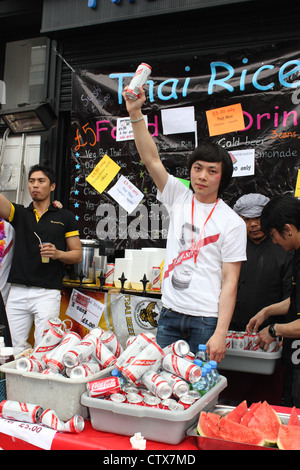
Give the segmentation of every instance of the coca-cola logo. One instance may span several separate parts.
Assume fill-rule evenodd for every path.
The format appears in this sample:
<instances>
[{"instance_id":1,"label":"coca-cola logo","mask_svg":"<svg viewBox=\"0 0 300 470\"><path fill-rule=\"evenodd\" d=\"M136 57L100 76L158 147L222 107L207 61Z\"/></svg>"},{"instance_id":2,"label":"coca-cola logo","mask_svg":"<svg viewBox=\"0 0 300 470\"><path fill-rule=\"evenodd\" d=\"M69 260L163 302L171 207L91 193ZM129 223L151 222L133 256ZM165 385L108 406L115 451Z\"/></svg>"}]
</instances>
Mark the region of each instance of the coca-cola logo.
<instances>
[{"instance_id":1,"label":"coca-cola logo","mask_svg":"<svg viewBox=\"0 0 300 470\"><path fill-rule=\"evenodd\" d=\"M113 378L107 378L109 379L104 379L100 381L93 382L91 385L91 391L97 391L106 389L112 387L116 385L116 380Z\"/></svg>"}]
</instances>

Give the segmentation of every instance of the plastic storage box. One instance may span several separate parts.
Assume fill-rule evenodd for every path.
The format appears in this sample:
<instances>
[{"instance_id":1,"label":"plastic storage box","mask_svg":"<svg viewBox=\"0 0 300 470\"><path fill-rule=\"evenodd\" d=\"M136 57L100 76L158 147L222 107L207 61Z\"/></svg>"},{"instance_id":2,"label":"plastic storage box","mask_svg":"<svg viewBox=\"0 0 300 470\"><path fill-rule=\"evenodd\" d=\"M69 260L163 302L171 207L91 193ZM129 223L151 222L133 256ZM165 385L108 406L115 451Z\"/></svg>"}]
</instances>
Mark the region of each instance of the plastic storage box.
<instances>
[{"instance_id":1,"label":"plastic storage box","mask_svg":"<svg viewBox=\"0 0 300 470\"><path fill-rule=\"evenodd\" d=\"M244 372L260 374L271 375L279 364L281 359L282 351L282 347L278 351L269 353L264 351L251 351L243 350L227 349L225 357L218 365L218 370L226 370Z\"/></svg>"},{"instance_id":2,"label":"plastic storage box","mask_svg":"<svg viewBox=\"0 0 300 470\"><path fill-rule=\"evenodd\" d=\"M183 440L186 435L186 430L194 423L198 420L200 411L210 409L215 406L218 400L219 393L227 386L227 379L221 375L220 381L208 392L187 409L182 411L174 411L159 409L148 408L144 406L123 403L119 404L108 400L97 398L90 398L86 392L82 394L81 403L89 408L91 423L93 428L100 431L108 432L131 436L139 432L147 439L176 445Z\"/></svg>"},{"instance_id":3,"label":"plastic storage box","mask_svg":"<svg viewBox=\"0 0 300 470\"><path fill-rule=\"evenodd\" d=\"M43 375L35 372L27 372L16 370L16 360L0 366L0 370L5 373L6 379L6 396L8 400L12 400L36 404L45 409L49 408L55 411L61 420L66 421L72 418L75 414L79 414L84 418L88 417L88 411L86 407L81 404L81 395L86 389L86 383L99 378L110 373L112 367L99 372L83 379L71 379L58 374L54 376Z\"/></svg>"}]
</instances>

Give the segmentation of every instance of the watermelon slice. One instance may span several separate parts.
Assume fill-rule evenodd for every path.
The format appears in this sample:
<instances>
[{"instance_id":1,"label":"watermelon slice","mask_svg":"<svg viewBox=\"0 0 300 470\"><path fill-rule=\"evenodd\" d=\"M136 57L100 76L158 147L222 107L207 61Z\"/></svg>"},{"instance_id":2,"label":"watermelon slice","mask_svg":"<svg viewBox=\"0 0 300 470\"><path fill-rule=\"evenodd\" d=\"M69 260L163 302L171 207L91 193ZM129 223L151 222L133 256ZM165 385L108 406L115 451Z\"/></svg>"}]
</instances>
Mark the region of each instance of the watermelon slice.
<instances>
[{"instance_id":1,"label":"watermelon slice","mask_svg":"<svg viewBox=\"0 0 300 470\"><path fill-rule=\"evenodd\" d=\"M254 412L252 417L248 424L248 428L262 432L265 438L266 444L275 445L277 442L278 435L281 422L277 414L269 404L265 400Z\"/></svg>"},{"instance_id":2,"label":"watermelon slice","mask_svg":"<svg viewBox=\"0 0 300 470\"><path fill-rule=\"evenodd\" d=\"M220 439L252 445L260 446L264 446L264 438L263 434L255 430L249 429L245 426L239 424L234 421L225 418L221 418L218 414L202 412L201 411L197 428L198 433L202 436L211 438Z\"/></svg>"},{"instance_id":3,"label":"watermelon slice","mask_svg":"<svg viewBox=\"0 0 300 470\"><path fill-rule=\"evenodd\" d=\"M284 450L300 450L300 426L288 425L281 425L279 429L277 444L278 448Z\"/></svg>"},{"instance_id":4,"label":"watermelon slice","mask_svg":"<svg viewBox=\"0 0 300 470\"><path fill-rule=\"evenodd\" d=\"M248 409L247 403L245 399L243 402L242 402L235 408L225 416L225 419L228 419L237 423L240 423L243 416L247 413Z\"/></svg>"},{"instance_id":5,"label":"watermelon slice","mask_svg":"<svg viewBox=\"0 0 300 470\"><path fill-rule=\"evenodd\" d=\"M260 446L264 446L265 442L263 433L253 429L249 429L249 428L243 425L224 418L219 421L218 425L219 433L220 437L226 440L247 444L252 445Z\"/></svg>"},{"instance_id":6,"label":"watermelon slice","mask_svg":"<svg viewBox=\"0 0 300 470\"><path fill-rule=\"evenodd\" d=\"M220 419L220 416L216 414L202 411L199 418L197 429L198 434L204 437L214 438L218 437L215 431L217 431L217 423Z\"/></svg>"},{"instance_id":7,"label":"watermelon slice","mask_svg":"<svg viewBox=\"0 0 300 470\"><path fill-rule=\"evenodd\" d=\"M297 409L296 407L293 407L291 412L289 422L288 420L288 425L291 426L300 426L300 421L298 416Z\"/></svg>"},{"instance_id":8,"label":"watermelon slice","mask_svg":"<svg viewBox=\"0 0 300 470\"><path fill-rule=\"evenodd\" d=\"M248 424L253 416L253 415L255 411L261 404L261 402L256 402L258 403L253 403L250 407L250 408L247 412L242 418L240 424L242 424L246 426L248 426Z\"/></svg>"}]
</instances>

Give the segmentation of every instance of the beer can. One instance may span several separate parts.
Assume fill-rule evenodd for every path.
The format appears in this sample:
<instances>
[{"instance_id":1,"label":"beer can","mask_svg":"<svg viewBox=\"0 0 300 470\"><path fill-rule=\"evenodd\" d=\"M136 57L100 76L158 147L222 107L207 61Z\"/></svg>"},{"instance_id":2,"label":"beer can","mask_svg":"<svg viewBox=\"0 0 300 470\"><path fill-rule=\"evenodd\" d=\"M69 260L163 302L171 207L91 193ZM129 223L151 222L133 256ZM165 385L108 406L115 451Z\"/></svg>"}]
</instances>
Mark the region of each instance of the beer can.
<instances>
[{"instance_id":1,"label":"beer can","mask_svg":"<svg viewBox=\"0 0 300 470\"><path fill-rule=\"evenodd\" d=\"M76 378L82 378L87 377L96 373L102 370L103 370L103 368L100 363L92 362L86 362L88 363L83 363L75 367L70 370L70 377L71 379Z\"/></svg>"},{"instance_id":2,"label":"beer can","mask_svg":"<svg viewBox=\"0 0 300 470\"><path fill-rule=\"evenodd\" d=\"M233 349L238 350L244 350L244 335L241 333L236 333L233 337L232 341L232 345Z\"/></svg>"},{"instance_id":3,"label":"beer can","mask_svg":"<svg viewBox=\"0 0 300 470\"><path fill-rule=\"evenodd\" d=\"M117 338L117 336L112 332L105 332L101 335L100 339L103 344L111 351L116 358L118 358L122 352L124 350L123 349Z\"/></svg>"},{"instance_id":4,"label":"beer can","mask_svg":"<svg viewBox=\"0 0 300 470\"><path fill-rule=\"evenodd\" d=\"M107 368L115 363L117 358L114 355L99 338L95 338L95 348L93 354L93 355L101 365L103 369Z\"/></svg>"},{"instance_id":5,"label":"beer can","mask_svg":"<svg viewBox=\"0 0 300 470\"><path fill-rule=\"evenodd\" d=\"M81 363L88 359L91 355L95 353L95 347L96 341L99 341L97 337L90 334L88 334L77 344L71 347L68 351L64 353L63 358L63 363L65 367L69 367L71 368L77 366Z\"/></svg>"},{"instance_id":6,"label":"beer can","mask_svg":"<svg viewBox=\"0 0 300 470\"><path fill-rule=\"evenodd\" d=\"M110 401L117 403L122 403L126 402L126 396L124 394L120 393L114 393L110 395Z\"/></svg>"},{"instance_id":7,"label":"beer can","mask_svg":"<svg viewBox=\"0 0 300 470\"><path fill-rule=\"evenodd\" d=\"M172 394L172 389L168 382L160 375L153 371L152 371L147 370L143 375L141 379L142 384L146 386L149 391L154 395L160 398L160 399L164 399L169 398Z\"/></svg>"},{"instance_id":8,"label":"beer can","mask_svg":"<svg viewBox=\"0 0 300 470\"><path fill-rule=\"evenodd\" d=\"M151 395L147 395L149 396L145 396L143 400L143 403L145 407L155 408L157 409L161 408L161 399L158 397Z\"/></svg>"},{"instance_id":9,"label":"beer can","mask_svg":"<svg viewBox=\"0 0 300 470\"><path fill-rule=\"evenodd\" d=\"M167 380L167 381L172 388L172 393L175 397L179 398L189 392L189 384L184 380L180 377L165 370L161 370L160 373L161 377L162 377Z\"/></svg>"},{"instance_id":10,"label":"beer can","mask_svg":"<svg viewBox=\"0 0 300 470\"><path fill-rule=\"evenodd\" d=\"M144 404L144 398L140 395L137 393L127 393L126 395L126 399L127 403L136 405L140 405L140 406Z\"/></svg>"},{"instance_id":11,"label":"beer can","mask_svg":"<svg viewBox=\"0 0 300 470\"><path fill-rule=\"evenodd\" d=\"M258 334L254 334L253 337L253 342L252 351L258 351L262 348L260 348L260 344L255 342L258 338Z\"/></svg>"},{"instance_id":12,"label":"beer can","mask_svg":"<svg viewBox=\"0 0 300 470\"><path fill-rule=\"evenodd\" d=\"M249 345L250 339L249 340L249 335L246 331L241 333L244 335L244 349L247 350L249 349Z\"/></svg>"},{"instance_id":13,"label":"beer can","mask_svg":"<svg viewBox=\"0 0 300 470\"><path fill-rule=\"evenodd\" d=\"M66 422L63 422L54 411L50 409L46 409L41 416L41 424L54 430L64 432L72 432L77 433L81 432L84 428L84 419L79 415L74 415L71 419Z\"/></svg>"},{"instance_id":14,"label":"beer can","mask_svg":"<svg viewBox=\"0 0 300 470\"><path fill-rule=\"evenodd\" d=\"M200 380L201 376L201 368L193 363L173 354L167 354L163 359L162 365L164 369L186 380L191 383L194 383Z\"/></svg>"},{"instance_id":15,"label":"beer can","mask_svg":"<svg viewBox=\"0 0 300 470\"><path fill-rule=\"evenodd\" d=\"M188 393L188 395L192 396L195 400L197 400L201 398L202 396L200 392L196 390L189 390Z\"/></svg>"},{"instance_id":16,"label":"beer can","mask_svg":"<svg viewBox=\"0 0 300 470\"><path fill-rule=\"evenodd\" d=\"M121 372L126 363L127 364L131 362L145 347L152 343L155 338L154 334L148 333L140 333L131 343L121 354L114 365L118 368Z\"/></svg>"},{"instance_id":17,"label":"beer can","mask_svg":"<svg viewBox=\"0 0 300 470\"><path fill-rule=\"evenodd\" d=\"M179 404L183 405L184 409L186 409L188 408L196 401L194 397L188 394L187 394L183 396L182 396L178 402L178 404Z\"/></svg>"},{"instance_id":18,"label":"beer can","mask_svg":"<svg viewBox=\"0 0 300 470\"><path fill-rule=\"evenodd\" d=\"M172 405L177 403L175 399L169 398L162 400L161 403L161 409L167 410L171 410Z\"/></svg>"},{"instance_id":19,"label":"beer can","mask_svg":"<svg viewBox=\"0 0 300 470\"><path fill-rule=\"evenodd\" d=\"M56 347L62 340L64 336L64 332L59 328L54 326L52 326L43 337L33 352L30 356L30 357L34 359L39 360L43 359L43 356Z\"/></svg>"},{"instance_id":20,"label":"beer can","mask_svg":"<svg viewBox=\"0 0 300 470\"><path fill-rule=\"evenodd\" d=\"M52 317L47 320L46 326L43 333L43 336L49 331L51 327L55 326L55 327L63 329L62 328L62 321L58 318L60 317Z\"/></svg>"},{"instance_id":21,"label":"beer can","mask_svg":"<svg viewBox=\"0 0 300 470\"><path fill-rule=\"evenodd\" d=\"M104 331L103 329L99 327L94 327L96 328L91 329L89 333L85 336L88 337L90 335L97 336L95 337L99 338L105 333L105 329Z\"/></svg>"},{"instance_id":22,"label":"beer can","mask_svg":"<svg viewBox=\"0 0 300 470\"><path fill-rule=\"evenodd\" d=\"M113 263L108 263L107 266L105 277L105 286L110 286L111 288L114 284L114 274L115 264Z\"/></svg>"},{"instance_id":23,"label":"beer can","mask_svg":"<svg viewBox=\"0 0 300 470\"><path fill-rule=\"evenodd\" d=\"M155 291L159 291L161 287L161 268L159 267L152 267L151 274L151 289Z\"/></svg>"},{"instance_id":24,"label":"beer can","mask_svg":"<svg viewBox=\"0 0 300 470\"><path fill-rule=\"evenodd\" d=\"M20 371L37 372L41 373L44 369L45 370L46 366L45 362L41 361L28 357L24 357L19 359L18 359L16 363L16 369Z\"/></svg>"},{"instance_id":25,"label":"beer can","mask_svg":"<svg viewBox=\"0 0 300 470\"><path fill-rule=\"evenodd\" d=\"M35 404L25 403L20 402L11 400L3 400L0 404L0 415L2 418L15 420L30 423L39 423L41 415L43 410L40 406Z\"/></svg>"},{"instance_id":26,"label":"beer can","mask_svg":"<svg viewBox=\"0 0 300 470\"><path fill-rule=\"evenodd\" d=\"M138 67L125 93L127 97L133 100L135 100L140 97L139 96L139 89L140 87L145 85L151 73L151 66L145 63L141 63Z\"/></svg>"},{"instance_id":27,"label":"beer can","mask_svg":"<svg viewBox=\"0 0 300 470\"><path fill-rule=\"evenodd\" d=\"M226 337L226 349L231 349L232 347L232 334L230 333L231 334L227 334Z\"/></svg>"},{"instance_id":28,"label":"beer can","mask_svg":"<svg viewBox=\"0 0 300 470\"><path fill-rule=\"evenodd\" d=\"M188 355L190 351L190 349L189 344L185 341L183 340L179 340L175 342L164 348L163 349L164 353L167 354L172 353L170 354L175 354L181 357L184 357Z\"/></svg>"},{"instance_id":29,"label":"beer can","mask_svg":"<svg viewBox=\"0 0 300 470\"><path fill-rule=\"evenodd\" d=\"M133 360L122 369L122 373L130 382L136 383L140 380L142 376L159 358L164 357L164 352L156 342L151 341Z\"/></svg>"},{"instance_id":30,"label":"beer can","mask_svg":"<svg viewBox=\"0 0 300 470\"><path fill-rule=\"evenodd\" d=\"M100 379L94 381L88 382L86 386L87 386L88 395L92 398L108 396L112 394L113 393L119 393L121 392L121 388L120 381L118 377L111 377L111 376L106 378Z\"/></svg>"},{"instance_id":31,"label":"beer can","mask_svg":"<svg viewBox=\"0 0 300 470\"><path fill-rule=\"evenodd\" d=\"M54 372L62 372L65 366L63 359L65 353L75 346L80 343L81 339L80 335L75 332L70 331L66 335L62 341L55 349L47 361L47 367L51 369Z\"/></svg>"},{"instance_id":32,"label":"beer can","mask_svg":"<svg viewBox=\"0 0 300 470\"><path fill-rule=\"evenodd\" d=\"M122 390L125 394L134 393L138 393L138 387L137 387L134 385L130 383L127 383L122 386Z\"/></svg>"},{"instance_id":33,"label":"beer can","mask_svg":"<svg viewBox=\"0 0 300 470\"><path fill-rule=\"evenodd\" d=\"M278 343L277 345L277 341L276 339L269 344L267 350L265 351L269 353L276 352L278 348L277 349Z\"/></svg>"},{"instance_id":34,"label":"beer can","mask_svg":"<svg viewBox=\"0 0 300 470\"><path fill-rule=\"evenodd\" d=\"M170 406L170 411L184 411L185 409L184 405L182 403L176 402L175 403L171 403Z\"/></svg>"}]
</instances>

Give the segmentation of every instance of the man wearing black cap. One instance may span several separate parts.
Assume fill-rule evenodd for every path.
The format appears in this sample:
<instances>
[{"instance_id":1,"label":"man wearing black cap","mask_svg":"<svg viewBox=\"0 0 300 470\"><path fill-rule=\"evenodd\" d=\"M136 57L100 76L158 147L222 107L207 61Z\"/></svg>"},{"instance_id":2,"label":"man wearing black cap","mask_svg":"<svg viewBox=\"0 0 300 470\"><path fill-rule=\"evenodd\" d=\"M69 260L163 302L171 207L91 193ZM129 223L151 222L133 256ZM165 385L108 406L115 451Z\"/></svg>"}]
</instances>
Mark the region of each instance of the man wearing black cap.
<instances>
[{"instance_id":1,"label":"man wearing black cap","mask_svg":"<svg viewBox=\"0 0 300 470\"><path fill-rule=\"evenodd\" d=\"M238 287L236 306L230 327L230 329L237 331L244 331L250 319L255 315L262 310L267 310L271 305L276 304L288 298L290 294L292 259L292 255L278 245L273 244L272 240L261 230L260 217L264 206L269 202L269 198L257 193L250 193L239 198L233 208L234 211L242 217L246 224L247 230L247 260L242 263ZM267 319L264 324L265 326L273 321L271 316L266 315ZM277 316L275 321L279 321Z\"/></svg>"}]
</instances>

